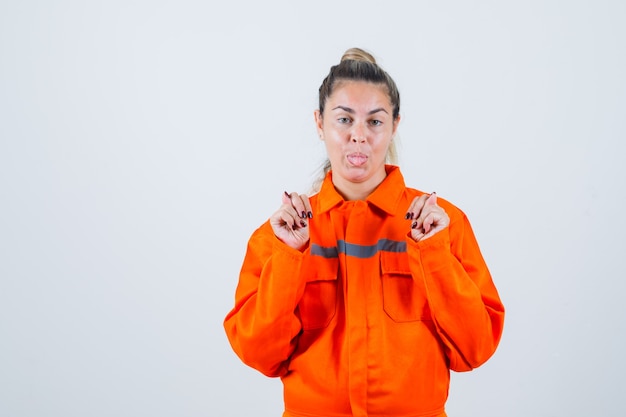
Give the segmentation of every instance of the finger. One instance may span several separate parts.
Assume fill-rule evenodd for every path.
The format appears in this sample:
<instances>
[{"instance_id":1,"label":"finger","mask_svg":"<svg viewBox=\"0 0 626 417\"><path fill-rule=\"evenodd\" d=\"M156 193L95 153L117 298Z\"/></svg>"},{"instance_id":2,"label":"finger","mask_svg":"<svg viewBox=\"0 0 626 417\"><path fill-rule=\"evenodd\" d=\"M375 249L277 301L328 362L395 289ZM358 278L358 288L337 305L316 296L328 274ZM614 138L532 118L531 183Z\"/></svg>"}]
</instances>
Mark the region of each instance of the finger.
<instances>
[{"instance_id":1,"label":"finger","mask_svg":"<svg viewBox=\"0 0 626 417\"><path fill-rule=\"evenodd\" d=\"M417 197L415 197L409 207L405 216L405 219L415 219L419 217L422 210L428 197L427 193Z\"/></svg>"},{"instance_id":2,"label":"finger","mask_svg":"<svg viewBox=\"0 0 626 417\"><path fill-rule=\"evenodd\" d=\"M296 249L301 249L309 239L309 232L307 228L307 223L296 210L294 206L299 204L301 208L308 204L306 207L310 207L306 195L299 196L297 193L290 194L285 191L281 197L282 205L270 218L270 224L276 237L284 243Z\"/></svg>"},{"instance_id":3,"label":"finger","mask_svg":"<svg viewBox=\"0 0 626 417\"><path fill-rule=\"evenodd\" d=\"M432 204L427 204L429 200L433 202L432 198L432 194L424 194L414 200L409 212L407 214L407 218L414 219L415 222L412 226L412 228L417 229L423 229L423 220L426 215L428 210L432 207ZM434 197L434 201L436 202L436 197Z\"/></svg>"},{"instance_id":4,"label":"finger","mask_svg":"<svg viewBox=\"0 0 626 417\"><path fill-rule=\"evenodd\" d=\"M290 230L294 230L300 227L306 227L306 222L302 221L296 211L293 205L292 201L292 195L291 195L285 191L282 196L282 202L283 206L272 216L273 223L279 227L286 227Z\"/></svg>"},{"instance_id":5,"label":"finger","mask_svg":"<svg viewBox=\"0 0 626 417\"><path fill-rule=\"evenodd\" d=\"M313 217L313 215L311 205L308 196L303 194L301 197L306 210L306 214L309 219Z\"/></svg>"},{"instance_id":6,"label":"finger","mask_svg":"<svg viewBox=\"0 0 626 417\"><path fill-rule=\"evenodd\" d=\"M285 190L283 198L284 204L290 204L295 210L300 218L305 219L313 216L310 208L310 204L308 201L308 197L304 194L300 195L294 192L292 193L287 193Z\"/></svg>"},{"instance_id":7,"label":"finger","mask_svg":"<svg viewBox=\"0 0 626 417\"><path fill-rule=\"evenodd\" d=\"M426 205L431 206L437 205L437 196L435 192L431 193L426 201Z\"/></svg>"},{"instance_id":8,"label":"finger","mask_svg":"<svg viewBox=\"0 0 626 417\"><path fill-rule=\"evenodd\" d=\"M421 210L417 219L418 223L418 227L424 228L424 220L429 214L438 209L437 202L437 198L436 193L427 194L424 203L424 205Z\"/></svg>"},{"instance_id":9,"label":"finger","mask_svg":"<svg viewBox=\"0 0 626 417\"><path fill-rule=\"evenodd\" d=\"M282 208L272 216L271 221L272 224L279 228L285 228L289 230L293 230L296 225L295 211L291 210Z\"/></svg>"},{"instance_id":10,"label":"finger","mask_svg":"<svg viewBox=\"0 0 626 417\"><path fill-rule=\"evenodd\" d=\"M298 214L300 218L304 219L308 218L308 209L305 205L303 199L306 198L306 195L300 195L296 193L292 193L292 203L294 208Z\"/></svg>"},{"instance_id":11,"label":"finger","mask_svg":"<svg viewBox=\"0 0 626 417\"><path fill-rule=\"evenodd\" d=\"M425 217L422 224L423 224L422 229L423 229L425 234L428 234L434 226L436 226L437 219L436 218L436 214L432 212L425 216Z\"/></svg>"},{"instance_id":12,"label":"finger","mask_svg":"<svg viewBox=\"0 0 626 417\"><path fill-rule=\"evenodd\" d=\"M437 218L435 212L430 214L426 215L422 221L420 226L418 227L418 222L417 220L413 223L414 227L411 231L412 238L416 241L420 241L425 239L431 236L436 233L438 229Z\"/></svg>"},{"instance_id":13,"label":"finger","mask_svg":"<svg viewBox=\"0 0 626 417\"><path fill-rule=\"evenodd\" d=\"M437 204L437 196L435 192L420 197L424 197L423 204L418 217L412 222L411 229L411 237L416 241L424 240L444 229L449 225L450 220L447 214L443 208Z\"/></svg>"},{"instance_id":14,"label":"finger","mask_svg":"<svg viewBox=\"0 0 626 417\"><path fill-rule=\"evenodd\" d=\"M411 229L411 236L414 241L420 241L424 236L425 235L422 229Z\"/></svg>"},{"instance_id":15,"label":"finger","mask_svg":"<svg viewBox=\"0 0 626 417\"><path fill-rule=\"evenodd\" d=\"M291 204L291 195L285 191L283 195L282 196L282 204Z\"/></svg>"}]
</instances>

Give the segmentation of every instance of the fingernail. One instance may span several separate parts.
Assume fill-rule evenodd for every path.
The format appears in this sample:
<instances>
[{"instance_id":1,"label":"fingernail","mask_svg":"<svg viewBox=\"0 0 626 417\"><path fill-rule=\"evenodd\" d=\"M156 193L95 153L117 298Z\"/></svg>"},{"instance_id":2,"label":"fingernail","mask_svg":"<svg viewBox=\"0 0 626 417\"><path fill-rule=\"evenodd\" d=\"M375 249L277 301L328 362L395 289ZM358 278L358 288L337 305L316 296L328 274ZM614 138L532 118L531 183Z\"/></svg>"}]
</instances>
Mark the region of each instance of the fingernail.
<instances>
[{"instance_id":1,"label":"fingernail","mask_svg":"<svg viewBox=\"0 0 626 417\"><path fill-rule=\"evenodd\" d=\"M304 220L300 220L300 224L302 227L306 227L306 222Z\"/></svg>"},{"instance_id":2,"label":"fingernail","mask_svg":"<svg viewBox=\"0 0 626 417\"><path fill-rule=\"evenodd\" d=\"M417 221L416 221L412 224L411 228L414 229L417 227Z\"/></svg>"},{"instance_id":3,"label":"fingernail","mask_svg":"<svg viewBox=\"0 0 626 417\"><path fill-rule=\"evenodd\" d=\"M301 213L301 217L304 218L308 217L307 216L307 213L303 210Z\"/></svg>"},{"instance_id":4,"label":"fingernail","mask_svg":"<svg viewBox=\"0 0 626 417\"><path fill-rule=\"evenodd\" d=\"M285 196L289 198L291 198L290 194L288 193L286 192L288 191L284 191Z\"/></svg>"},{"instance_id":5,"label":"fingernail","mask_svg":"<svg viewBox=\"0 0 626 417\"><path fill-rule=\"evenodd\" d=\"M308 211L307 215L308 213L308 218L312 218L313 216L312 212L311 211Z\"/></svg>"},{"instance_id":6,"label":"fingernail","mask_svg":"<svg viewBox=\"0 0 626 417\"><path fill-rule=\"evenodd\" d=\"M405 220L409 219L411 217L411 213L407 212L405 216Z\"/></svg>"}]
</instances>

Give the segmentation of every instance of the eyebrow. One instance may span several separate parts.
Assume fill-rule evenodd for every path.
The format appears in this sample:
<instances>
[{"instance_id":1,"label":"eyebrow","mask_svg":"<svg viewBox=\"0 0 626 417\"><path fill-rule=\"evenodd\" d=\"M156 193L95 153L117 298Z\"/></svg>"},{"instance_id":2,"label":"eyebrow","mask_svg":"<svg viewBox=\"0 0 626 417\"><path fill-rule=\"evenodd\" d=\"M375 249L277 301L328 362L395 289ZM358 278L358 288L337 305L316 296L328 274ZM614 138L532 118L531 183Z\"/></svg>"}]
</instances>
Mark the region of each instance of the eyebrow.
<instances>
[{"instance_id":1,"label":"eyebrow","mask_svg":"<svg viewBox=\"0 0 626 417\"><path fill-rule=\"evenodd\" d=\"M333 110L341 109L350 114L354 114L355 112L354 110L348 107L342 106L340 105L332 109ZM368 115L371 115L376 113L382 111L388 114L388 112L383 108L377 108L368 112Z\"/></svg>"}]
</instances>

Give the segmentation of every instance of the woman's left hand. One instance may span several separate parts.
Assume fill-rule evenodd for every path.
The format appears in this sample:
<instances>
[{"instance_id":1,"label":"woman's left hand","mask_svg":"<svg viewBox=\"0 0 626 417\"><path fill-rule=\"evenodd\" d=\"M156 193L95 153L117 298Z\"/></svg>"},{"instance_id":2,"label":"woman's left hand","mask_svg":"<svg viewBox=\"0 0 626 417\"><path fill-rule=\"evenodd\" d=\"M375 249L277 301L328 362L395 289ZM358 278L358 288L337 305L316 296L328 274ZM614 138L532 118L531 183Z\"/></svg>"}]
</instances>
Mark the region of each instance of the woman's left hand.
<instances>
[{"instance_id":1,"label":"woman's left hand","mask_svg":"<svg viewBox=\"0 0 626 417\"><path fill-rule=\"evenodd\" d=\"M447 227L450 221L449 217L443 208L437 205L437 198L435 192L429 195L427 194L415 198L411 204L407 213L406 218L412 220L411 225L411 237L416 241L424 240L432 236Z\"/></svg>"}]
</instances>

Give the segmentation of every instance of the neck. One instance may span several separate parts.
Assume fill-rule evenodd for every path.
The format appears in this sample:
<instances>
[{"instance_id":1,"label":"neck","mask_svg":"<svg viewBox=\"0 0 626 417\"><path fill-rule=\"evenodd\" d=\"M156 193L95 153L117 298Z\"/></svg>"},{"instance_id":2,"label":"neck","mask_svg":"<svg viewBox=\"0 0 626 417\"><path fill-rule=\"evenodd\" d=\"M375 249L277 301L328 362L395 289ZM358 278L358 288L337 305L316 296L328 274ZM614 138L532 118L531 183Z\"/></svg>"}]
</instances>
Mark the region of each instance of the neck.
<instances>
[{"instance_id":1,"label":"neck","mask_svg":"<svg viewBox=\"0 0 626 417\"><path fill-rule=\"evenodd\" d=\"M371 178L367 181L356 183L333 178L333 184L338 193L347 201L365 200L375 191L378 186L386 177L386 172L380 177Z\"/></svg>"}]
</instances>

